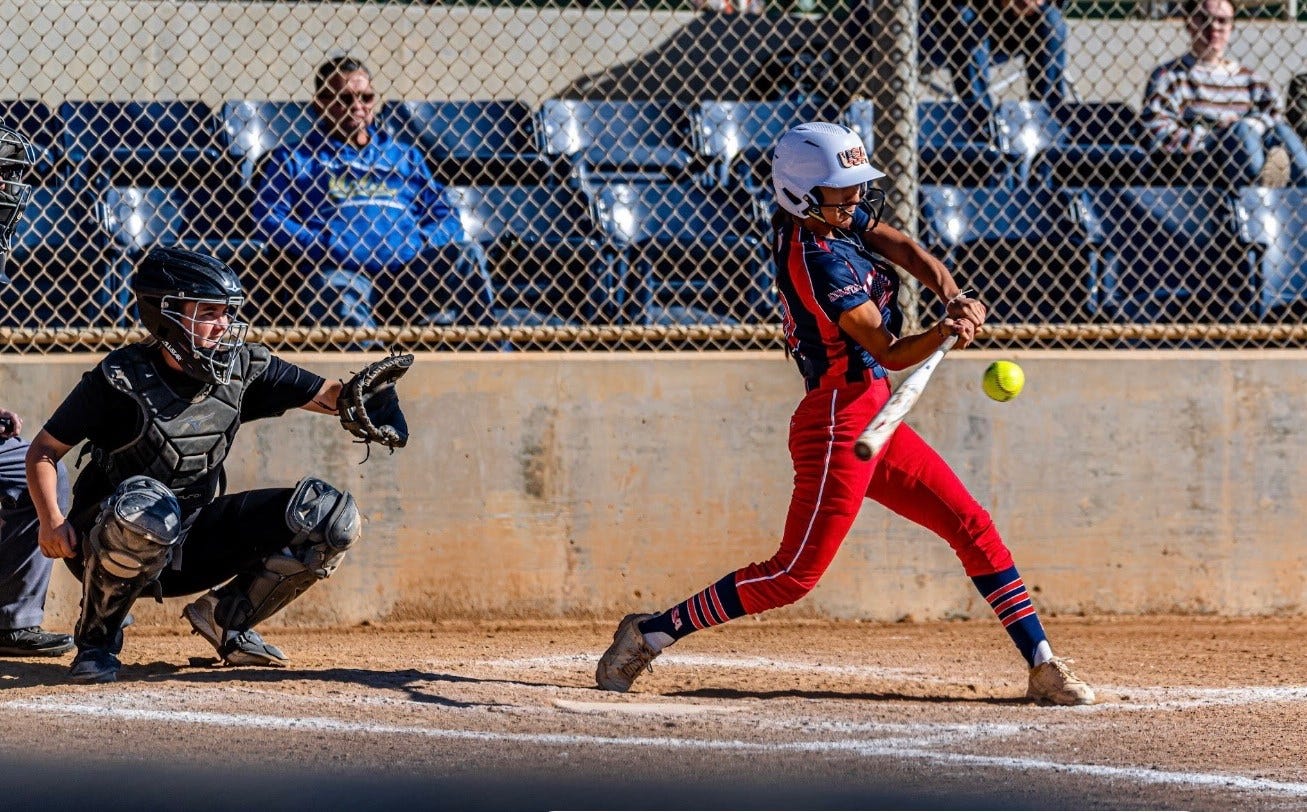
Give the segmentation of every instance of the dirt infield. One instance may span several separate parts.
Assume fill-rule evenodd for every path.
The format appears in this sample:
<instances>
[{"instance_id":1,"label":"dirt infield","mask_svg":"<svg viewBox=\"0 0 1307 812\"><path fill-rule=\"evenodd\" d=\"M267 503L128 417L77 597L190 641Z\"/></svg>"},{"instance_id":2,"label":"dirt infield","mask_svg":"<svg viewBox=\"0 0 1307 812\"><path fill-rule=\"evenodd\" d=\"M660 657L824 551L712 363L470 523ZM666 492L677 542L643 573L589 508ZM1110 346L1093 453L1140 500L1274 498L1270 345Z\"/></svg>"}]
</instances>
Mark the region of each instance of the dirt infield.
<instances>
[{"instance_id":1,"label":"dirt infield","mask_svg":"<svg viewBox=\"0 0 1307 812\"><path fill-rule=\"evenodd\" d=\"M0 660L0 774L15 809L59 808L89 795L136 809L180 803L199 809L251 808L252 793L268 808L561 808L1014 808L1301 809L1307 806L1307 619L1050 619L1053 644L1099 692L1100 704L1084 708L1039 708L1024 702L1024 668L994 621L894 624L743 621L694 636L668 652L627 696L594 690L592 668L614 625L582 622L363 627L341 632L270 630L266 635L294 657L288 669L213 668L201 640L170 629L130 630L120 683L76 687L62 682L69 660Z\"/></svg>"}]
</instances>

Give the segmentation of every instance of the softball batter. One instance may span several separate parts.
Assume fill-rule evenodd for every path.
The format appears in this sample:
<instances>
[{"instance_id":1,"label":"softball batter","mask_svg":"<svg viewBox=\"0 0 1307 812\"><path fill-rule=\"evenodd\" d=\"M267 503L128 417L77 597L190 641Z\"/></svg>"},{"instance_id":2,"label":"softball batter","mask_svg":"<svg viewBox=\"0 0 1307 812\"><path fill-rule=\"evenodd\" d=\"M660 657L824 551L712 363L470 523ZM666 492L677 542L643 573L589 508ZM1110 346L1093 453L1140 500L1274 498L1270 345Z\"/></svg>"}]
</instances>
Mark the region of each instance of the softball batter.
<instances>
[{"instance_id":1,"label":"softball batter","mask_svg":"<svg viewBox=\"0 0 1307 812\"><path fill-rule=\"evenodd\" d=\"M1055 655L1010 553L986 510L977 503L947 464L908 425L901 426L878 457L867 463L856 458L852 444L891 394L886 373L923 362L949 335L957 334L959 348L967 346L987 314L983 303L962 293L947 268L904 233L878 221L885 195L869 185L885 175L870 164L860 137L841 125L818 122L799 125L782 136L773 156L773 183L779 208L773 218L773 251L785 335L808 390L791 419L789 445L795 471L794 490L779 550L768 560L739 569L660 614L632 614L623 618L596 671L598 686L624 692L663 649L693 632L795 602L812 590L840 547L866 497L944 537L1030 667L1027 697L1041 704L1072 705L1093 704L1094 692ZM945 319L920 334L899 336L903 317L897 302L899 278L886 261L899 265L947 303Z\"/></svg>"}]
</instances>

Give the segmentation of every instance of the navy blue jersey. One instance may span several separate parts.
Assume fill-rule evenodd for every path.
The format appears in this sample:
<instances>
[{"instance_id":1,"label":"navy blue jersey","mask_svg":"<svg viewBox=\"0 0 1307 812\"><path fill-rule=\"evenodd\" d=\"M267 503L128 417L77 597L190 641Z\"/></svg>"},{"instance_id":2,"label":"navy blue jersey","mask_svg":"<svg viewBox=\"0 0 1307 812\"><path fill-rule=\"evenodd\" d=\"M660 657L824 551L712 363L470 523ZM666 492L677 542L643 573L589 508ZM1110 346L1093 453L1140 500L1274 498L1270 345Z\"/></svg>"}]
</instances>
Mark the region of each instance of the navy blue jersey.
<instances>
[{"instance_id":1,"label":"navy blue jersey","mask_svg":"<svg viewBox=\"0 0 1307 812\"><path fill-rule=\"evenodd\" d=\"M888 330L897 335L903 319L898 303L899 277L892 267L866 245L862 235L870 223L870 216L860 208L853 213L853 230L836 229L824 238L803 227L783 212L773 218L773 251L784 330L789 351L797 363L808 390L883 377L888 373L869 353L837 325L841 314L871 300L875 303Z\"/></svg>"}]
</instances>

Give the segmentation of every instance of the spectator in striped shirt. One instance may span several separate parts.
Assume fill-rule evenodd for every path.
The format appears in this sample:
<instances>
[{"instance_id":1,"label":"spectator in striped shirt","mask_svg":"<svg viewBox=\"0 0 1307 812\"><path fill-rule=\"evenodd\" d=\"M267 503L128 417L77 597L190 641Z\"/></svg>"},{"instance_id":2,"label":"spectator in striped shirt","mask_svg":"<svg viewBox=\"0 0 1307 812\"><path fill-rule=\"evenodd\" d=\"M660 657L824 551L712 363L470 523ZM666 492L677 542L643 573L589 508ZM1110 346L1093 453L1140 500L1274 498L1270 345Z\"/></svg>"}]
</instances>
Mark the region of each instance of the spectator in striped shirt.
<instances>
[{"instance_id":1,"label":"spectator in striped shirt","mask_svg":"<svg viewBox=\"0 0 1307 812\"><path fill-rule=\"evenodd\" d=\"M1268 148L1283 147L1290 159L1290 184L1307 187L1307 148L1285 119L1279 97L1261 74L1225 56L1234 23L1234 7L1229 0L1184 0L1182 5L1191 42L1190 52L1153 70L1144 98L1143 117L1150 133L1151 147L1165 166L1181 169L1189 176L1218 178L1233 186L1252 185L1264 169Z\"/></svg>"}]
</instances>

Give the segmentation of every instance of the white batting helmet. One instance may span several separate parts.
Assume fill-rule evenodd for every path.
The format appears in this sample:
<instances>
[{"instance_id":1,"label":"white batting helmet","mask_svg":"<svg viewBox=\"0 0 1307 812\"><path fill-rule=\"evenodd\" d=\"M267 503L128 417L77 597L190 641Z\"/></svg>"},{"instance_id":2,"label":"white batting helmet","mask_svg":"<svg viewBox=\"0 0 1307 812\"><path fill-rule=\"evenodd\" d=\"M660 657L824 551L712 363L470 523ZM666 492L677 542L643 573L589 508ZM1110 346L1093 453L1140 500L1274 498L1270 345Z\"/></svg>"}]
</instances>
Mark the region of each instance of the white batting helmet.
<instances>
[{"instance_id":1,"label":"white batting helmet","mask_svg":"<svg viewBox=\"0 0 1307 812\"><path fill-rule=\"evenodd\" d=\"M777 201L784 210L799 217L815 214L814 208L821 202L814 191L816 187L843 188L861 185L883 178L885 174L870 164L863 142L857 134L842 125L824 122L809 122L792 128L782 136L775 149L772 166L773 184Z\"/></svg>"}]
</instances>

